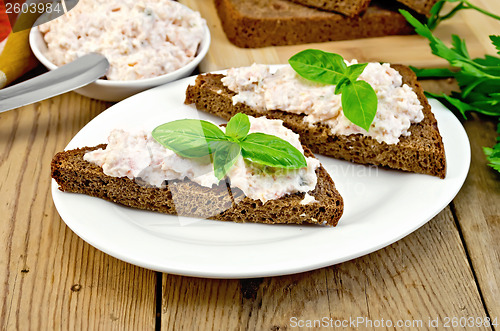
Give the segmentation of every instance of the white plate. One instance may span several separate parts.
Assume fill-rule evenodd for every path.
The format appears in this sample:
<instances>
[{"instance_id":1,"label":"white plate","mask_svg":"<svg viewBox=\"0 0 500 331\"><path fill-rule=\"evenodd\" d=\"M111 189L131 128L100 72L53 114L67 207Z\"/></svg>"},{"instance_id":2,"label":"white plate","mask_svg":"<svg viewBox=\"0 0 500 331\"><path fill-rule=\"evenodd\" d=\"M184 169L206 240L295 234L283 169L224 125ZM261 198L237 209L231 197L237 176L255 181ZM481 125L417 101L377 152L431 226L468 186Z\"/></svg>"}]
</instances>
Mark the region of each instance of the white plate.
<instances>
[{"instance_id":1,"label":"white plate","mask_svg":"<svg viewBox=\"0 0 500 331\"><path fill-rule=\"evenodd\" d=\"M121 260L150 269L174 274L218 278L261 277L296 273L331 265L352 259L385 247L419 228L444 208L457 194L467 175L470 162L470 148L467 136L462 126L455 116L437 101L430 100L444 141L448 167L445 180L431 176L374 168L321 156L319 158L332 177L345 202L345 212L336 228L314 226L245 224L186 218L132 209L99 199L79 194L60 192L54 180L52 184L53 201L61 217L74 232L94 247ZM107 141L108 134L113 128L135 129L139 127L151 129L159 124L181 118L200 118L222 123L221 119L197 111L193 106L183 105L186 87L195 80L191 77L138 94L106 110L85 126L68 145L67 149L96 145Z\"/></svg>"}]
</instances>

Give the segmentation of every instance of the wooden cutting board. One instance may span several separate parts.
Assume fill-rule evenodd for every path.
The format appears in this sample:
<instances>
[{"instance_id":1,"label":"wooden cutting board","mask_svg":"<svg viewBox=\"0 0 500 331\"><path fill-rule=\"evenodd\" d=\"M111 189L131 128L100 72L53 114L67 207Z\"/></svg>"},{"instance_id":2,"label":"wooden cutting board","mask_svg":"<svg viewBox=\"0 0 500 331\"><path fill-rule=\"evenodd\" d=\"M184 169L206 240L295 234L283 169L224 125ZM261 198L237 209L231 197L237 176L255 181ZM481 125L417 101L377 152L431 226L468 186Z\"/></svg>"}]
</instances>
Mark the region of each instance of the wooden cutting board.
<instances>
[{"instance_id":1,"label":"wooden cutting board","mask_svg":"<svg viewBox=\"0 0 500 331\"><path fill-rule=\"evenodd\" d=\"M355 58L363 62L371 61L397 63L419 67L435 67L446 66L447 62L433 55L430 50L427 39L417 35L405 36L395 36L332 42L307 44L292 46L282 46L248 49L240 48L230 43L223 32L220 21L215 8L213 0L180 0L180 2L197 11L205 18L210 29L212 38L210 50L200 66L200 70L204 72L249 65L253 63L274 64L287 63L288 58L299 51L309 48L315 48L340 54L347 59ZM472 10L461 12L450 20L442 23L435 31L436 36L449 44L452 34L456 34L465 39L472 57L481 57L486 53L495 54L495 50L488 37L491 34L500 34L500 22L494 20ZM500 14L500 0L471 0L472 3L493 13Z\"/></svg>"}]
</instances>

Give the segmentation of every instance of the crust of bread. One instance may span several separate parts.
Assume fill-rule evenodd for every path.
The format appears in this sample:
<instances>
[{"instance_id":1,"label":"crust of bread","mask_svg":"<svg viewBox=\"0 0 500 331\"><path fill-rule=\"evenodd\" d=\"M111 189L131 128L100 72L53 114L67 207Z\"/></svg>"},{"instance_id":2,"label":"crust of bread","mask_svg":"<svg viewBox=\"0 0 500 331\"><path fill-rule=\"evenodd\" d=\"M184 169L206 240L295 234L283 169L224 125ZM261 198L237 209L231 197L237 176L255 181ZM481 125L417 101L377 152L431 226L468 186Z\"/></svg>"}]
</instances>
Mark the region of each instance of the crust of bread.
<instances>
[{"instance_id":1,"label":"crust of bread","mask_svg":"<svg viewBox=\"0 0 500 331\"><path fill-rule=\"evenodd\" d=\"M352 17L359 15L366 10L369 5L371 0L352 0L348 1L342 0L288 0L290 1L307 6L312 7L323 10L330 11L342 14L347 16Z\"/></svg>"},{"instance_id":2,"label":"crust of bread","mask_svg":"<svg viewBox=\"0 0 500 331\"><path fill-rule=\"evenodd\" d=\"M80 193L100 198L130 207L169 214L238 222L255 222L271 224L288 223L299 224L308 223L335 226L343 213L343 200L330 176L322 166L316 170L318 178L316 188L308 193L314 197L317 202L306 204L300 204L306 195L302 193L290 194L276 200L269 200L264 204L259 200L254 200L245 196L241 190L232 188L224 181L217 185L210 188L202 186L187 179L170 181L161 188L143 185L126 177L111 177L103 173L102 168L87 161L83 157L86 152L107 146L104 144L93 147L86 147L57 153L52 160L51 167L52 178L56 180L61 191L67 192ZM306 148L306 156L314 155Z\"/></svg>"},{"instance_id":3,"label":"crust of bread","mask_svg":"<svg viewBox=\"0 0 500 331\"><path fill-rule=\"evenodd\" d=\"M239 47L248 48L255 48L268 46L289 45L385 36L411 34L414 30L397 10L383 1L384 6L372 3L361 15L350 17L336 13L320 10L285 0L214 0L217 11L224 31L229 41Z\"/></svg>"},{"instance_id":4,"label":"crust of bread","mask_svg":"<svg viewBox=\"0 0 500 331\"><path fill-rule=\"evenodd\" d=\"M438 0L396 0L399 2L405 5L410 9L414 10L415 12L426 16L430 16L430 11L434 5L435 4L436 4Z\"/></svg>"},{"instance_id":5,"label":"crust of bread","mask_svg":"<svg viewBox=\"0 0 500 331\"><path fill-rule=\"evenodd\" d=\"M284 125L300 135L301 142L310 148L313 152L362 164L368 164L406 171L427 174L443 178L446 174L446 160L443 142L437 126L437 122L421 86L412 70L404 65L392 65L393 68L399 71L403 78L403 83L408 84L416 93L420 102L423 106L424 120L416 124L412 124L409 130L410 136L401 137L399 143L395 144L380 143L374 139L361 134L343 135L333 135L325 124L317 123L312 126L307 123L303 119L306 115L289 113L278 110L270 110L263 113L241 103L233 105L232 98L235 94L221 83L222 74L204 74L197 77L195 85L191 85L187 88L185 104L196 104L197 109L219 116L227 120L237 113L244 113L255 117L264 116L273 119L280 119L284 121Z\"/></svg>"}]
</instances>

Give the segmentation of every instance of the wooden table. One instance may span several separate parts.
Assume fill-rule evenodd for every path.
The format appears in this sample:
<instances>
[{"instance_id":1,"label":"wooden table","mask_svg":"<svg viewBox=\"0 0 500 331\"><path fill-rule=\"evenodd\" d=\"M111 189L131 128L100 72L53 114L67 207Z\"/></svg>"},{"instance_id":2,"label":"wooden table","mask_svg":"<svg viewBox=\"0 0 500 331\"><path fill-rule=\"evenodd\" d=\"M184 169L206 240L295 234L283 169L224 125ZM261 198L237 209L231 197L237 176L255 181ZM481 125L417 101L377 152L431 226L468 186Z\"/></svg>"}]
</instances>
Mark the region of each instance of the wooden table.
<instances>
[{"instance_id":1,"label":"wooden table","mask_svg":"<svg viewBox=\"0 0 500 331\"><path fill-rule=\"evenodd\" d=\"M351 329L359 322L358 329L370 329L400 321L414 327L400 327L396 329L412 329L434 327L438 321L440 330L465 317L500 319L500 176L487 166L480 146L492 146L495 141L495 122L476 116L464 125L471 141L472 155L471 169L465 184L452 203L427 224L398 242L369 255L337 265L299 274L278 277L237 280L200 279L160 273L134 266L111 257L88 245L71 231L60 218L53 204L50 192L50 162L53 155L64 148L71 138L87 123L112 104L85 98L73 92L0 114L0 172L1 176L0 233L4 248L0 254L0 326L7 330L71 330L75 329L122 330L289 330L318 320ZM424 81L424 89L435 92L447 92L456 87L452 81Z\"/></svg>"}]
</instances>

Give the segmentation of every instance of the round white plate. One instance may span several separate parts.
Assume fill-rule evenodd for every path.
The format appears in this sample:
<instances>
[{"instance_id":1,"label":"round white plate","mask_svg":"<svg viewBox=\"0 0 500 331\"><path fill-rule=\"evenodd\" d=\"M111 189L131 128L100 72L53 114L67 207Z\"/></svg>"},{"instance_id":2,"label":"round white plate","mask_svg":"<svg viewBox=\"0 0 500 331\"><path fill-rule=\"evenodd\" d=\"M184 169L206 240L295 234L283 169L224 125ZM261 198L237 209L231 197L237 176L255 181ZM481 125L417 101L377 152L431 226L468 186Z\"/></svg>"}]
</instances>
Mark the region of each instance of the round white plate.
<instances>
[{"instance_id":1,"label":"round white plate","mask_svg":"<svg viewBox=\"0 0 500 331\"><path fill-rule=\"evenodd\" d=\"M96 248L121 260L146 268L175 274L216 278L239 278L281 275L301 272L335 264L364 255L384 247L411 233L439 213L457 194L467 175L470 162L470 148L468 138L461 124L454 115L437 101L430 100L443 137L448 167L445 180L431 176L383 169L361 165L322 156L318 157L333 179L345 202L345 211L337 227L284 225L244 224L180 217L132 209L99 199L79 194L61 192L53 179L52 194L55 205L63 220L77 235ZM106 142L109 132L115 128L135 130L139 128L152 129L159 124L181 118L198 118L223 123L221 119L198 111L191 105L183 105L186 87L194 82L193 76L136 95L113 106L88 123L70 142L66 149L95 145Z\"/></svg>"}]
</instances>

